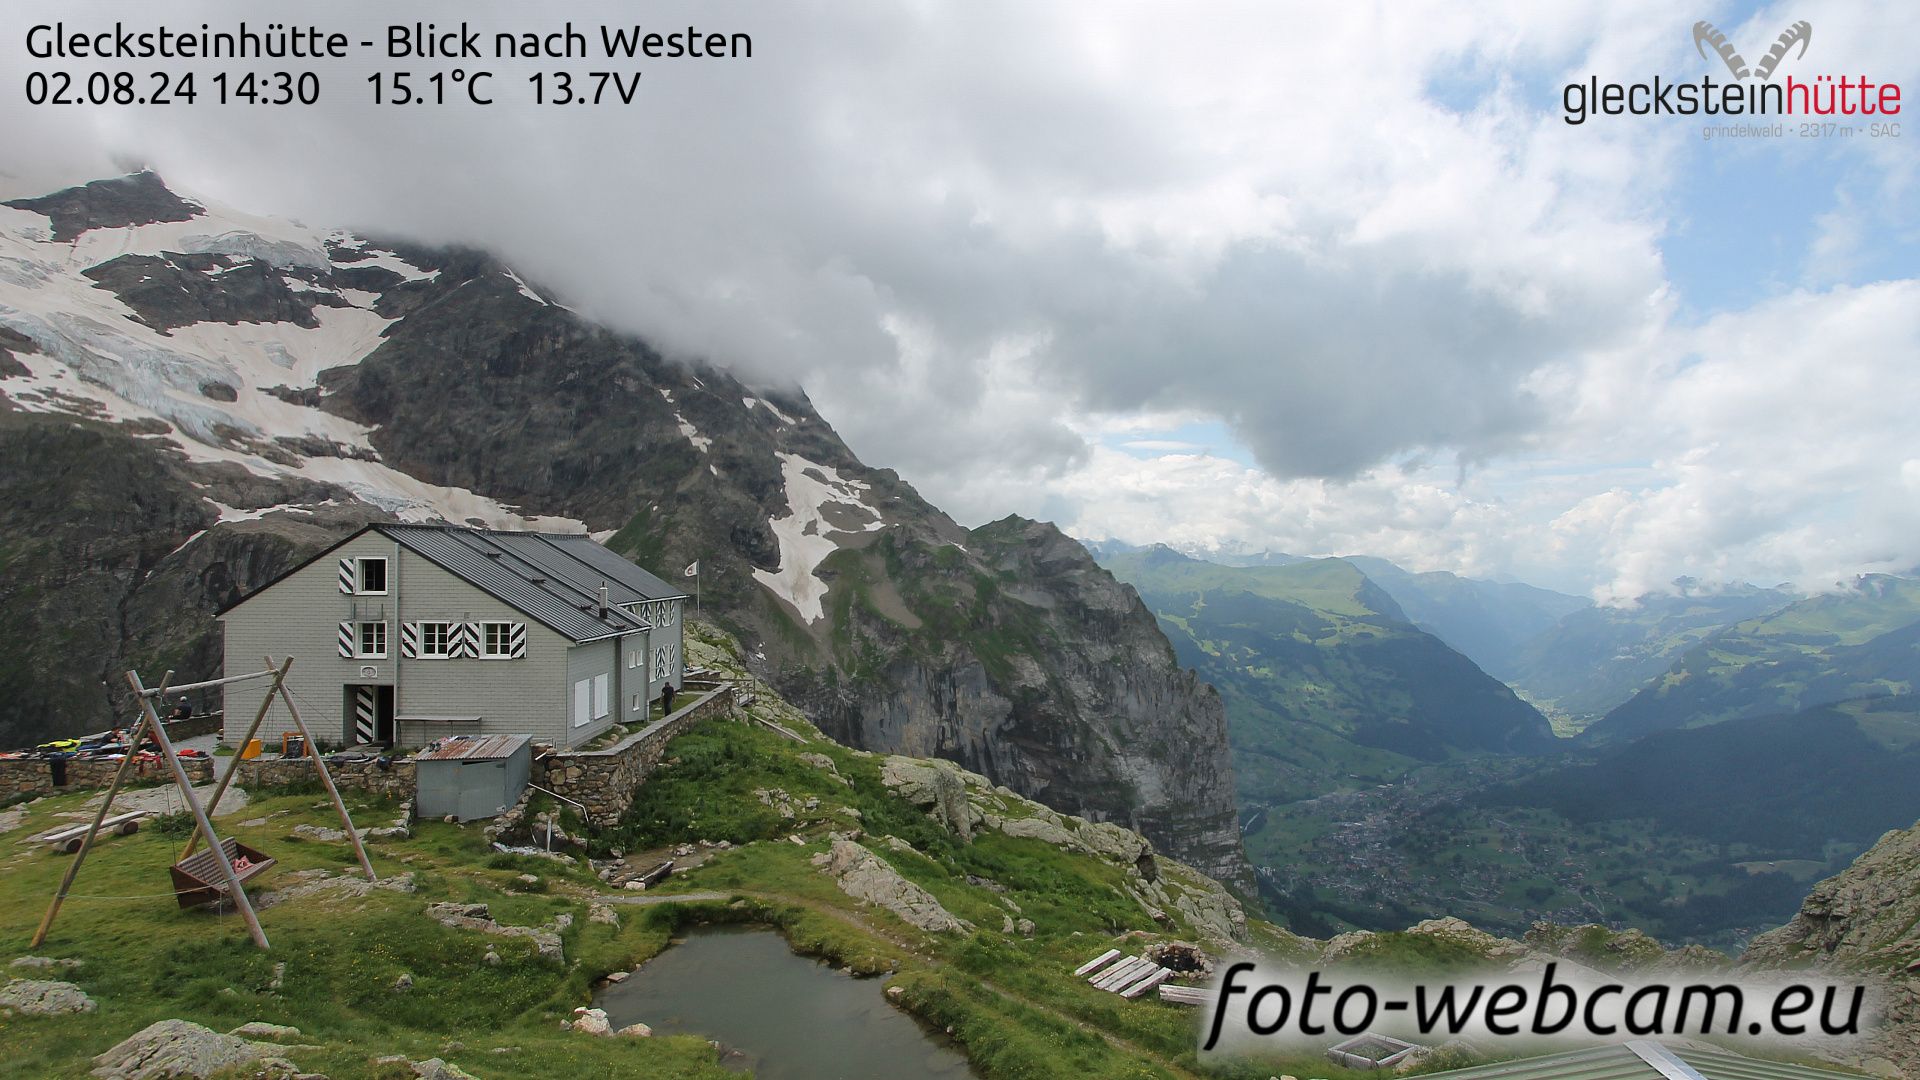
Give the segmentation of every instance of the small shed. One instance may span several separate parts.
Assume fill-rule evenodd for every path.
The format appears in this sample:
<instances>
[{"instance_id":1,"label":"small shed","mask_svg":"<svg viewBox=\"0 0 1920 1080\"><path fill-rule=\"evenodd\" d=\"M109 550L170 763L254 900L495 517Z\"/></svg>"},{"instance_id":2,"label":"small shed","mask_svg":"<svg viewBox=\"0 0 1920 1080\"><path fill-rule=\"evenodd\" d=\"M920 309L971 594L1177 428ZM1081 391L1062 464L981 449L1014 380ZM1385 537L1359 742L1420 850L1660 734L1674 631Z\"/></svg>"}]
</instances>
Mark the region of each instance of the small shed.
<instances>
[{"instance_id":1,"label":"small shed","mask_svg":"<svg viewBox=\"0 0 1920 1080\"><path fill-rule=\"evenodd\" d=\"M497 816L513 806L529 782L531 766L530 735L454 736L439 741L416 755L416 816L430 819L451 816L460 821Z\"/></svg>"}]
</instances>

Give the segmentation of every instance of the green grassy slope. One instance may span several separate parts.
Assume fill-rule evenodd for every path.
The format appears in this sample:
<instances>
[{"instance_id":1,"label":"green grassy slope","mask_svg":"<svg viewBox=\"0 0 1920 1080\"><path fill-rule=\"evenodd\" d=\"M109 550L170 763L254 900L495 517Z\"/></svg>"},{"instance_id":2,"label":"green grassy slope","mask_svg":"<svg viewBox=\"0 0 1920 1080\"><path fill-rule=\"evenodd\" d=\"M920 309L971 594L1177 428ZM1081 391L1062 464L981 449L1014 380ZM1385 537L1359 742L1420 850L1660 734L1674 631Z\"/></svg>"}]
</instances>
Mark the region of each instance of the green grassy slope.
<instances>
[{"instance_id":1,"label":"green grassy slope","mask_svg":"<svg viewBox=\"0 0 1920 1080\"><path fill-rule=\"evenodd\" d=\"M1554 745L1543 717L1461 655L1409 623L1397 603L1349 562L1332 558L1279 566L1226 567L1195 561L1162 548L1110 559L1115 575L1135 586L1163 624L1179 656L1220 689L1228 704L1230 733L1242 802L1269 803L1312 795L1348 781L1375 781L1400 774L1416 760L1437 760L1462 751L1536 752Z\"/></svg>"},{"instance_id":2,"label":"green grassy slope","mask_svg":"<svg viewBox=\"0 0 1920 1080\"><path fill-rule=\"evenodd\" d=\"M1723 627L1782 608L1795 598L1780 590L1748 588L1726 590L1709 595L1651 594L1627 606L1592 607L1572 613L1525 645L1507 676L1518 691L1578 731L1625 701L1667 669L1677 657Z\"/></svg>"},{"instance_id":3,"label":"green grassy slope","mask_svg":"<svg viewBox=\"0 0 1920 1080\"><path fill-rule=\"evenodd\" d=\"M384 879L404 878L412 891L355 888L347 844L299 838L296 827L333 823L318 791L257 792L254 804L222 818L222 830L280 860L252 883L256 896L316 882L340 882L262 909L272 951L255 950L235 916L178 909L168 892L166 869L184 838L171 823L107 841L91 858L41 955L80 961L62 975L96 999L99 1011L72 1017L0 1016L6 1075L84 1076L93 1057L157 1019L182 1018L222 1031L257 1019L301 1029L284 1056L339 1080L412 1076L383 1056L440 1057L485 1078L573 1076L726 1077L715 1050L700 1038L596 1039L560 1028L604 973L628 970L665 947L689 923L754 921L778 928L796 949L899 988L896 1005L952 1033L987 1080L1048 1077L1187 1078L1198 1076L1194 1010L1095 991L1070 971L1110 946L1136 952L1155 939L1212 941L1231 902L1217 885L1164 858L1149 889L1132 863L1012 832L1009 823L1052 813L969 778L966 798L996 814L968 839L950 833L881 778L885 757L847 749L822 737L765 686L754 682L752 714L803 733L800 743L757 725L712 719L676 739L627 818L588 837L589 850L636 853L705 840L706 862L642 894L611 892L585 860L570 864L493 852L476 824L416 823L414 836L374 843L373 864ZM837 839L851 836L977 931L924 933L879 907L854 900L814 863ZM20 956L67 860L30 845L0 851L0 960ZM441 900L488 904L499 923L537 926L572 917L561 934L565 962L542 961L530 941L447 928L425 916L426 905ZM0 817L0 834L11 840L72 820L86 793L32 801ZM1257 1061L1206 1070L1229 1080L1308 1070L1335 1080L1353 1076L1310 1061ZM1278 928L1253 920L1243 944L1281 956L1310 948ZM396 808L350 794L357 821L383 824ZM1053 816L1078 836L1095 827ZM597 907L617 912L617 924L593 918ZM1032 920L1031 937L1012 927L1013 918ZM1135 894L1166 896L1154 910ZM787 799L763 802L755 793L774 790Z\"/></svg>"},{"instance_id":4,"label":"green grassy slope","mask_svg":"<svg viewBox=\"0 0 1920 1080\"><path fill-rule=\"evenodd\" d=\"M1706 725L1739 718L1794 711L1860 696L1912 693L1920 683L1920 580L1871 574L1844 591L1807 598L1766 615L1742 621L1713 634L1687 651L1659 678L1589 728L1585 735L1596 741L1626 740L1651 732Z\"/></svg>"}]
</instances>

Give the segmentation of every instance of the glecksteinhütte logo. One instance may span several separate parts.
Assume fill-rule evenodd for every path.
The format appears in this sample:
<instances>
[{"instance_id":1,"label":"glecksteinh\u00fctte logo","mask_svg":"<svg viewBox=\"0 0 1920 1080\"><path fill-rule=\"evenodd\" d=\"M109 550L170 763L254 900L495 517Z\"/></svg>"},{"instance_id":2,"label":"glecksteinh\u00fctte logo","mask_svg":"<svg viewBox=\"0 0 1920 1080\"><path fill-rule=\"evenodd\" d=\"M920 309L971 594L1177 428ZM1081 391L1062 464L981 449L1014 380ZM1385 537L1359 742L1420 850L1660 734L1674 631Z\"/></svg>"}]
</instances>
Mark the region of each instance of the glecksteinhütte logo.
<instances>
[{"instance_id":1,"label":"glecksteinh\u00fctte logo","mask_svg":"<svg viewBox=\"0 0 1920 1080\"><path fill-rule=\"evenodd\" d=\"M1790 71L1774 81L1783 66L1802 67L1812 41L1813 27L1805 20L1795 22L1779 35L1758 63L1750 67L1730 37L1707 21L1697 21L1692 28L1693 46L1702 59L1717 55L1732 78L1717 79L1711 72L1689 81L1675 81L1658 76L1643 82L1602 81L1598 76L1566 84L1563 90L1564 122L1578 126L1594 116L1653 115L1773 118L1786 117L1897 117L1901 110L1901 85L1875 81L1859 74L1802 74ZM1897 124L1890 132L1875 130L1873 134L1898 134Z\"/></svg>"}]
</instances>

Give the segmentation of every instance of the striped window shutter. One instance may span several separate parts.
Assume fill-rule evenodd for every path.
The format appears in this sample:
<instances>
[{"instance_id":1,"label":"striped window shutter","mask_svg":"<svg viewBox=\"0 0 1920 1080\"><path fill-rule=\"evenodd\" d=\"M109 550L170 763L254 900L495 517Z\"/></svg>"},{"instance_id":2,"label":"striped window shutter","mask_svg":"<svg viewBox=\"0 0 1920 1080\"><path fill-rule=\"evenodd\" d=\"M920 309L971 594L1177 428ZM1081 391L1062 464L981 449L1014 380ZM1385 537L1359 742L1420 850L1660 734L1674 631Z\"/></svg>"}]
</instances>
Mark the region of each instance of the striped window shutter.
<instances>
[{"instance_id":1,"label":"striped window shutter","mask_svg":"<svg viewBox=\"0 0 1920 1080\"><path fill-rule=\"evenodd\" d=\"M510 625L508 644L508 654L510 658L524 658L526 654L526 627L524 623L516 622Z\"/></svg>"},{"instance_id":2,"label":"striped window shutter","mask_svg":"<svg viewBox=\"0 0 1920 1080\"><path fill-rule=\"evenodd\" d=\"M351 622L340 622L338 626L338 648L339 656L343 658L353 658L356 653L356 631L355 624Z\"/></svg>"},{"instance_id":3,"label":"striped window shutter","mask_svg":"<svg viewBox=\"0 0 1920 1080\"><path fill-rule=\"evenodd\" d=\"M479 654L479 640L480 628L478 622L450 623L449 632L449 656L455 658L477 658Z\"/></svg>"},{"instance_id":4,"label":"striped window shutter","mask_svg":"<svg viewBox=\"0 0 1920 1080\"><path fill-rule=\"evenodd\" d=\"M338 564L338 588L340 593L351 595L356 592L357 582L357 568L354 558L341 558Z\"/></svg>"},{"instance_id":5,"label":"striped window shutter","mask_svg":"<svg viewBox=\"0 0 1920 1080\"><path fill-rule=\"evenodd\" d=\"M418 657L419 649L419 622L402 622L400 628L400 648L402 657L408 659L414 659Z\"/></svg>"}]
</instances>

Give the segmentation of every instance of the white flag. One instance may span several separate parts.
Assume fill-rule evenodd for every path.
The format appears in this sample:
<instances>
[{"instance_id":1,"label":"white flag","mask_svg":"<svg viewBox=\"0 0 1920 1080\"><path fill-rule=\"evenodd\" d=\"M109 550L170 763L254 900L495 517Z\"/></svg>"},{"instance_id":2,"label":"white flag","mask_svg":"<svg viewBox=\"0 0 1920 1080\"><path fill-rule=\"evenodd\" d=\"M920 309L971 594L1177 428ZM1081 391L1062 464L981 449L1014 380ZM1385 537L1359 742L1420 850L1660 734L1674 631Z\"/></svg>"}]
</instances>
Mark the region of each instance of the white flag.
<instances>
[{"instance_id":1,"label":"white flag","mask_svg":"<svg viewBox=\"0 0 1920 1080\"><path fill-rule=\"evenodd\" d=\"M683 572L683 577L697 577L699 573L700 563L696 560L685 568Z\"/></svg>"}]
</instances>

